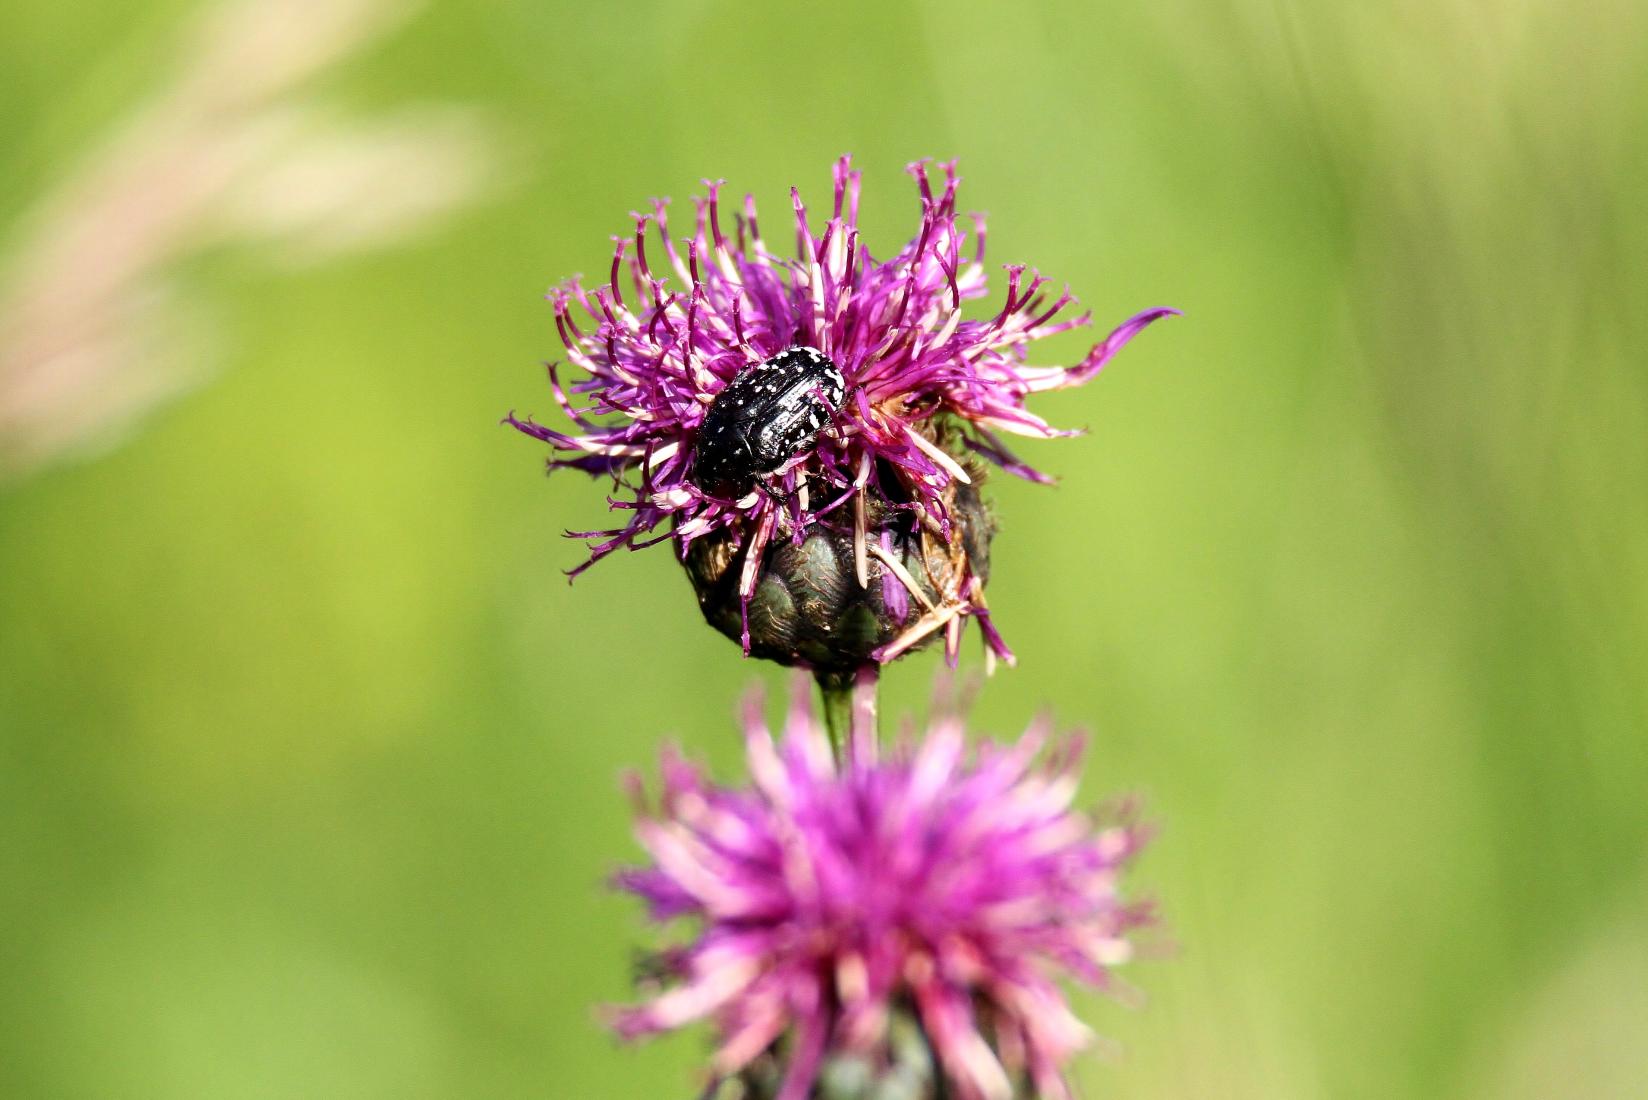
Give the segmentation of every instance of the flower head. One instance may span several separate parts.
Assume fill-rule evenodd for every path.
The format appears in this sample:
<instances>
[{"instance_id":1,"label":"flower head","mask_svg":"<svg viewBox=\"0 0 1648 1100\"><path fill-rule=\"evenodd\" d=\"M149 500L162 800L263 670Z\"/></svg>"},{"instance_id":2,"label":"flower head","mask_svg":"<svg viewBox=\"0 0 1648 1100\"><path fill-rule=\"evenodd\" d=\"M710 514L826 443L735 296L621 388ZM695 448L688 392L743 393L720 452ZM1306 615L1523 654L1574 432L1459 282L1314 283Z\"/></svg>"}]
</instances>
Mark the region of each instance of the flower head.
<instances>
[{"instance_id":1,"label":"flower head","mask_svg":"<svg viewBox=\"0 0 1648 1100\"><path fill-rule=\"evenodd\" d=\"M909 737L885 759L878 759L863 694L845 762L839 765L800 687L776 746L753 698L744 715L752 788L722 788L673 753L664 758L661 804L644 812L636 831L653 864L618 875L618 885L646 900L654 920L696 919L698 938L661 956L669 988L648 1003L618 1012L616 1028L628 1037L663 1032L703 1018L714 1021L721 1035L713 1069L729 1077L774 1054L785 1065L777 1100L809 1098L825 1059L846 1054L887 1061L892 1024L913 1014L950 1091L962 1100L1006 1100L1025 1078L1045 1100L1069 1097L1061 1067L1091 1038L1052 979L1058 972L1102 986L1131 952L1127 932L1149 918L1145 908L1121 900L1117 878L1145 838L1125 813L1098 828L1073 808L1080 753L1070 742L1037 761L1049 731L1039 722L1013 745L982 744L969 755L959 714L941 710L918 743Z\"/></svg>"},{"instance_id":2,"label":"flower head","mask_svg":"<svg viewBox=\"0 0 1648 1100\"><path fill-rule=\"evenodd\" d=\"M955 165L943 164L936 184L925 161L909 168L920 186L921 218L915 237L888 260L875 260L858 229L860 175L844 157L835 166L833 208L819 233L793 189L794 256L772 252L762 234L752 198L728 219L717 183L697 201L694 231L680 242L669 232L664 201L635 216L634 236L619 239L606 280L592 287L575 279L551 292L558 330L580 379L564 385L556 365L550 365L551 390L576 431L563 432L511 415L506 422L551 446L550 464L613 479L610 507L626 517L612 529L573 533L591 542L591 556L575 573L620 548L637 549L673 537L683 558L694 541L718 534L740 554L739 590L745 652L749 652L748 609L769 543L833 523L849 528L855 541L859 585L871 584L874 537L866 525L865 494L909 514L911 524L951 539L955 484L973 479L960 455L972 454L1032 481L1049 480L1013 456L1002 433L1045 438L1062 434L1024 406L1029 395L1087 382L1138 332L1173 309L1152 309L1130 318L1072 367L1029 366L1027 348L1033 341L1089 323L1089 315L1065 317L1072 295L1046 293L1046 279L1021 265L1008 265L1005 301L992 313L964 319L963 303L986 294L983 217L958 215ZM935 605L875 656L883 661L941 630L974 615L988 627L982 580L963 569ZM764 389L748 379L764 363L774 385ZM992 652L1010 657L995 631L985 630ZM774 411L780 384L792 382L782 411Z\"/></svg>"}]
</instances>

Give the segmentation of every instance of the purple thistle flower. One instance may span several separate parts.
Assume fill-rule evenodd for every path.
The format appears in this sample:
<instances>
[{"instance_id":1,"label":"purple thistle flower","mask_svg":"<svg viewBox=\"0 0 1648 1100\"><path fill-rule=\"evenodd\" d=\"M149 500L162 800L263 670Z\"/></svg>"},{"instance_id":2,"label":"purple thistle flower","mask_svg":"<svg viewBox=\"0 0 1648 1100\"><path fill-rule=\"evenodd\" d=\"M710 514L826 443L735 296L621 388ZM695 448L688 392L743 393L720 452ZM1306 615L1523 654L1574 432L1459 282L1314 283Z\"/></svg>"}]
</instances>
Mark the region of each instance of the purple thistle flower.
<instances>
[{"instance_id":1,"label":"purple thistle flower","mask_svg":"<svg viewBox=\"0 0 1648 1100\"><path fill-rule=\"evenodd\" d=\"M699 926L697 938L660 956L670 988L641 1006L617 1010L614 1027L630 1039L712 1019L721 1036L712 1071L727 1078L774 1054L786 1065L775 1100L807 1100L826 1059L848 1054L886 1063L890 1023L905 1011L914 1015L952 1094L962 1100L1006 1100L1026 1081L1046 1100L1068 1100L1062 1068L1092 1035L1072 1013L1052 977L1059 972L1098 986L1111 984L1110 968L1130 957L1129 931L1150 919L1147 908L1121 900L1117 879L1146 837L1125 811L1098 828L1071 807L1079 774L1080 744L1066 741L1037 763L1050 729L1039 721L1014 745L980 744L970 758L959 713L941 709L918 744L908 734L885 760L876 756L869 674L861 678L845 762L837 765L803 683L796 686L782 739L775 746L755 696L746 703L744 721L752 788L722 788L672 751L663 756L661 804L643 809L636 833L653 864L618 874L616 884L643 899L659 923L690 916Z\"/></svg>"},{"instance_id":2,"label":"purple thistle flower","mask_svg":"<svg viewBox=\"0 0 1648 1100\"><path fill-rule=\"evenodd\" d=\"M591 288L574 279L550 293L568 360L586 376L564 386L555 363L548 367L553 394L577 431L562 432L510 415L506 422L554 448L548 464L612 478L611 509L628 514L617 528L569 534L590 540L591 556L573 575L621 547L635 549L673 538L683 559L694 540L724 532L744 555L738 582L744 651L750 653L749 608L766 547L786 534L797 542L819 520L851 525L858 585L868 587L879 540L866 528L866 490L951 540L953 487L972 478L949 444L1032 481L1050 480L1012 455L1002 433L1041 437L1064 435L1024 407L1029 395L1088 382L1137 332L1174 309L1150 309L1126 321L1072 367L1028 366L1027 347L1036 340L1091 323L1089 314L1065 317L1071 294L1048 295L1044 276L1009 264L1005 302L991 315L964 320L963 303L986 294L983 217L957 215L955 164L945 164L936 189L925 161L909 167L919 185L922 214L917 235L888 261L873 258L858 229L860 175L844 156L835 166L833 211L816 236L798 193L792 189L796 256L787 258L768 250L750 197L726 226L718 182L696 203L695 231L682 243L670 235L663 200L635 218L633 238L620 238L605 282ZM815 349L837 369L845 387L838 405L824 402L824 390L836 393L834 378L800 399L817 402L825 425L744 492L693 477L701 426L715 398L740 375L793 347ZM943 630L952 658L963 618L978 617L991 655L1012 658L988 619L981 577L963 567L935 601L919 594L924 612L871 656L885 662Z\"/></svg>"}]
</instances>

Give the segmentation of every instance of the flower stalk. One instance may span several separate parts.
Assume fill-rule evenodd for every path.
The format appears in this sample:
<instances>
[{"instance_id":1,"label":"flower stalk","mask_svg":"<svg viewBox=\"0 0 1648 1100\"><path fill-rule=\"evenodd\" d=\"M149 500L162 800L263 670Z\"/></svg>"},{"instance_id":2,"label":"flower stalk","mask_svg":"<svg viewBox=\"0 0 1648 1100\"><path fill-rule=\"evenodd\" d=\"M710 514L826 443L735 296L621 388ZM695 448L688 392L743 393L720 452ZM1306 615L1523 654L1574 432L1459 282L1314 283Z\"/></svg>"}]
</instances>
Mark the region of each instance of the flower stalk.
<instances>
[{"instance_id":1,"label":"flower stalk","mask_svg":"<svg viewBox=\"0 0 1648 1100\"><path fill-rule=\"evenodd\" d=\"M823 714L833 756L838 763L842 760L846 749L846 740L849 735L853 702L853 684L842 675L835 673L825 673L815 676L820 694Z\"/></svg>"},{"instance_id":2,"label":"flower stalk","mask_svg":"<svg viewBox=\"0 0 1648 1100\"><path fill-rule=\"evenodd\" d=\"M878 664L867 662L850 674L839 670L815 672L815 681L819 689L825 728L837 767L844 766L851 752L861 757L875 752L879 746L879 713L878 696L880 669Z\"/></svg>"}]
</instances>

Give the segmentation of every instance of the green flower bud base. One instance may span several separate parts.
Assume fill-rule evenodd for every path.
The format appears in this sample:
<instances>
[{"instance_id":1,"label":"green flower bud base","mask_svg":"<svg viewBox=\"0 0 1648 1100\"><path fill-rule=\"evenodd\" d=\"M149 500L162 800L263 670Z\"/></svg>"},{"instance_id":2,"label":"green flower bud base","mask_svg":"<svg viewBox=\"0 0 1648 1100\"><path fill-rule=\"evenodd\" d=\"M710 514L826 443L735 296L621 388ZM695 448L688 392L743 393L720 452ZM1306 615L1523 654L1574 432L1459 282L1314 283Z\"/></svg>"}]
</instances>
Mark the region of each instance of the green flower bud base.
<instances>
[{"instance_id":1,"label":"green flower bud base","mask_svg":"<svg viewBox=\"0 0 1648 1100\"><path fill-rule=\"evenodd\" d=\"M983 581L988 576L989 546L996 527L975 483L954 482L945 495L953 521L950 540L918 522L910 509L895 508L874 493L866 491L865 516L868 541L901 565L904 579L873 553L866 554L867 584L859 584L852 520L830 517L806 527L800 540L780 536L766 550L748 612L751 656L813 669L822 683L850 677L856 669L874 660L873 653L902 634L926 609L952 598L964 569ZM736 643L742 628L738 589L744 557L729 533L695 540L683 562L707 622ZM903 590L903 606L889 606L888 589L895 585Z\"/></svg>"}]
</instances>

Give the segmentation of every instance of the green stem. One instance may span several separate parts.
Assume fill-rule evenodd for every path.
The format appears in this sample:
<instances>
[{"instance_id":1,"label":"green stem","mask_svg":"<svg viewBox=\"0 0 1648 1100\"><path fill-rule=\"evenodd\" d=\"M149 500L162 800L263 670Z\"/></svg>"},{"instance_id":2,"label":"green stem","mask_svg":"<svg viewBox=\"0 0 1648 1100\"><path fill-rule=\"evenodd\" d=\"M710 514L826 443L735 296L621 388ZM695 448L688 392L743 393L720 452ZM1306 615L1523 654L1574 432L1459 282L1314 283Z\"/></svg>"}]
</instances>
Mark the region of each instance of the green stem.
<instances>
[{"instance_id":1,"label":"green stem","mask_svg":"<svg viewBox=\"0 0 1648 1100\"><path fill-rule=\"evenodd\" d=\"M879 742L879 665L867 664L855 672L833 671L815 673L823 704L824 717L834 756L838 765L844 763L854 732L855 721L864 723L869 737ZM873 753L873 746L859 746L864 750Z\"/></svg>"},{"instance_id":2,"label":"green stem","mask_svg":"<svg viewBox=\"0 0 1648 1100\"><path fill-rule=\"evenodd\" d=\"M822 701L824 718L834 757L838 765L843 762L848 738L851 731L853 695L853 676L849 673L820 671L815 673Z\"/></svg>"}]
</instances>

